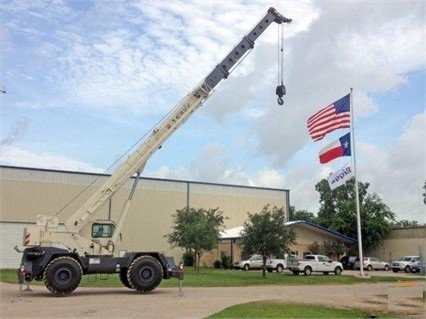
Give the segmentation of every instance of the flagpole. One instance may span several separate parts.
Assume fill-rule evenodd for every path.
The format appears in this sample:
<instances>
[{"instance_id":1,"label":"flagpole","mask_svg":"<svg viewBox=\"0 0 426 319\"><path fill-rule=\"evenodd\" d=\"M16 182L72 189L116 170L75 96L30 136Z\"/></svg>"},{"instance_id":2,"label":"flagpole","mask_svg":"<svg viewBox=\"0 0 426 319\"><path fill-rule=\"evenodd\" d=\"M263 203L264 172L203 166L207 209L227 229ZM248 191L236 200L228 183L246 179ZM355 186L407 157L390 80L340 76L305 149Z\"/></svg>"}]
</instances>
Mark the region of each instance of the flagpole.
<instances>
[{"instance_id":1,"label":"flagpole","mask_svg":"<svg viewBox=\"0 0 426 319\"><path fill-rule=\"evenodd\" d=\"M359 252L360 275L364 277L363 262L362 236L361 231L361 222L359 202L359 191L357 178L356 167L356 162L355 141L354 126L353 103L353 87L350 90L350 101L351 123L351 139L352 139L351 143L352 151L351 151L353 162L353 170L355 182L356 205L357 223L358 248Z\"/></svg>"}]
</instances>

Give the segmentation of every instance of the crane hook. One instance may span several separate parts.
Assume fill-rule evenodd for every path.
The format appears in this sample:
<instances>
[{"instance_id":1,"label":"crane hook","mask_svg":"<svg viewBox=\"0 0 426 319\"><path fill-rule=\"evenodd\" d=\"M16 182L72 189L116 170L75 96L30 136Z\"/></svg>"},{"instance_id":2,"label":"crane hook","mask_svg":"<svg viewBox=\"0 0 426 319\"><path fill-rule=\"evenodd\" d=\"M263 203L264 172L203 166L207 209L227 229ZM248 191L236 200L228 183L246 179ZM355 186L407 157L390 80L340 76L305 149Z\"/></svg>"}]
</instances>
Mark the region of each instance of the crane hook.
<instances>
[{"instance_id":1,"label":"crane hook","mask_svg":"<svg viewBox=\"0 0 426 319\"><path fill-rule=\"evenodd\" d=\"M286 89L284 85L282 84L278 86L277 86L276 90L276 94L278 95L277 101L279 105L283 105L284 103L283 98L282 98L286 93Z\"/></svg>"}]
</instances>

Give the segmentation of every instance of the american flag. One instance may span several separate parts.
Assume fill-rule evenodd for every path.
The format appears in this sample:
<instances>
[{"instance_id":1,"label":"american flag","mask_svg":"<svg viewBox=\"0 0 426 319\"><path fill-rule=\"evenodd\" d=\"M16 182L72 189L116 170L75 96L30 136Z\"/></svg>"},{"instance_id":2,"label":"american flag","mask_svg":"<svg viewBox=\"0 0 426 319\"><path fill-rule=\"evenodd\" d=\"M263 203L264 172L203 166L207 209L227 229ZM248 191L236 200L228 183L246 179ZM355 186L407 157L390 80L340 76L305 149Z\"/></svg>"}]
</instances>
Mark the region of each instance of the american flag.
<instances>
[{"instance_id":1,"label":"american flag","mask_svg":"<svg viewBox=\"0 0 426 319\"><path fill-rule=\"evenodd\" d=\"M342 98L322 109L307 119L307 124L308 130L313 140L316 141L320 140L327 134L337 129L344 128L350 128L350 93Z\"/></svg>"}]
</instances>

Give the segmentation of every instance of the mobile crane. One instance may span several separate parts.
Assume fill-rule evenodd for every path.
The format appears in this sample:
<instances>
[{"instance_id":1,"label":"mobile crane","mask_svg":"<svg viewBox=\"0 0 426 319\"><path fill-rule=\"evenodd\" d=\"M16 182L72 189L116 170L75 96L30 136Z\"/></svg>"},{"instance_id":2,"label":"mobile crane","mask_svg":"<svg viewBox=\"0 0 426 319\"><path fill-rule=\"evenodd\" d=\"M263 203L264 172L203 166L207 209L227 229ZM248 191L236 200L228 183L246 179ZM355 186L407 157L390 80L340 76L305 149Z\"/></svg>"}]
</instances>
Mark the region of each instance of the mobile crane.
<instances>
[{"instance_id":1,"label":"mobile crane","mask_svg":"<svg viewBox=\"0 0 426 319\"><path fill-rule=\"evenodd\" d=\"M25 228L23 241L24 249L21 264L25 266L25 277L27 281L44 280L46 288L57 296L64 296L73 292L79 285L83 275L90 274L107 274L118 273L123 285L139 292L153 291L160 283L162 279L169 279L175 276L169 259L162 253L150 251L146 252L127 252L122 256L118 256L116 246L123 224L130 209L137 182L148 159L208 98L220 81L227 78L237 64L254 46L255 41L274 21L278 24L289 23L293 20L285 17L271 7L264 16L255 26L219 64L158 124L151 133L123 163L64 224L65 230L60 227L58 218L54 216L38 215L35 226ZM96 219L95 212L125 183L135 175L133 185L121 211L117 222Z\"/></svg>"}]
</instances>

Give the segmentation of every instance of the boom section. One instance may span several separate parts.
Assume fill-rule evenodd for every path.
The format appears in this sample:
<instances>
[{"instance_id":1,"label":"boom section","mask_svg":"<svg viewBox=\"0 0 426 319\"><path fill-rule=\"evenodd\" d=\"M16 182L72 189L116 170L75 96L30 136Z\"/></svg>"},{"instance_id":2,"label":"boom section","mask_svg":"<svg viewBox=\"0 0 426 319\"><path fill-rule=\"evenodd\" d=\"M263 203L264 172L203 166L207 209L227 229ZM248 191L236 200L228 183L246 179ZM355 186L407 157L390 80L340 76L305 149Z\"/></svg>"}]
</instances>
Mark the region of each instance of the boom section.
<instances>
[{"instance_id":1,"label":"boom section","mask_svg":"<svg viewBox=\"0 0 426 319\"><path fill-rule=\"evenodd\" d=\"M222 80L227 78L239 61L252 49L257 38L274 22L279 24L284 23L289 23L293 20L284 17L278 11L271 7L263 18L256 24L252 30L247 33L233 50L175 107L140 145L124 162L98 189L65 223L66 228L71 232L78 232L85 226L89 219L97 210L102 205L135 173L140 173L146 162L161 145L202 105L211 94L213 90Z\"/></svg>"}]
</instances>

